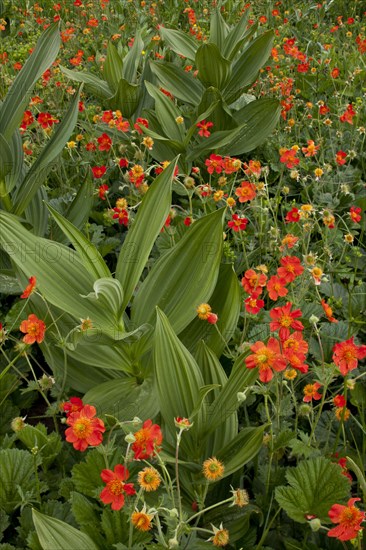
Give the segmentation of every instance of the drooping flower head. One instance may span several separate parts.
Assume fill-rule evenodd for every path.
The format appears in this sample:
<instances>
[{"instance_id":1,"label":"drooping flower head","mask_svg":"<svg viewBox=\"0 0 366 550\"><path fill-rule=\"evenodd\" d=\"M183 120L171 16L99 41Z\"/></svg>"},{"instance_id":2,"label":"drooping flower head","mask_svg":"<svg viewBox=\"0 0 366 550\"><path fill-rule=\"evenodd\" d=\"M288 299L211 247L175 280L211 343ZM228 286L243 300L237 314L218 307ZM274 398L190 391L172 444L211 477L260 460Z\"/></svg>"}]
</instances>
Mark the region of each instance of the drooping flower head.
<instances>
[{"instance_id":1,"label":"drooping flower head","mask_svg":"<svg viewBox=\"0 0 366 550\"><path fill-rule=\"evenodd\" d=\"M36 285L36 277L33 276L29 278L29 283L20 297L20 298L25 299L26 299L34 292Z\"/></svg>"},{"instance_id":2,"label":"drooping flower head","mask_svg":"<svg viewBox=\"0 0 366 550\"><path fill-rule=\"evenodd\" d=\"M125 500L125 494L131 496L135 495L136 492L132 483L124 483L129 477L129 472L123 465L119 464L115 466L114 471L107 469L102 470L101 475L102 481L107 484L100 494L100 498L104 504L111 504L111 510L119 510L124 506Z\"/></svg>"},{"instance_id":3,"label":"drooping flower head","mask_svg":"<svg viewBox=\"0 0 366 550\"><path fill-rule=\"evenodd\" d=\"M144 532L149 531L152 527L152 520L155 514L148 513L146 507L145 503L141 511L136 510L132 513L131 517L131 521L135 528L139 530Z\"/></svg>"}]
</instances>

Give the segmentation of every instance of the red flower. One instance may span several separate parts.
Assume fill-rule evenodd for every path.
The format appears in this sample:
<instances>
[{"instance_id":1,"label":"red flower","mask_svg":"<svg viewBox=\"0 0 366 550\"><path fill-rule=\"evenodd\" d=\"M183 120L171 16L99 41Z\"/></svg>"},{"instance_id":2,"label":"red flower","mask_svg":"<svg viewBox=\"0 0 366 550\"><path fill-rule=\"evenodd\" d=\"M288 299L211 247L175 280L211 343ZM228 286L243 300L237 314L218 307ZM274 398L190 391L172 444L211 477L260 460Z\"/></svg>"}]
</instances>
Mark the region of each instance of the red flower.
<instances>
[{"instance_id":1,"label":"red flower","mask_svg":"<svg viewBox=\"0 0 366 550\"><path fill-rule=\"evenodd\" d=\"M112 141L110 137L105 133L104 133L96 139L99 145L98 149L101 151L105 151L107 152L111 149L112 143Z\"/></svg>"},{"instance_id":2,"label":"red flower","mask_svg":"<svg viewBox=\"0 0 366 550\"><path fill-rule=\"evenodd\" d=\"M321 386L321 384L317 382L313 383L315 384L310 384L306 385L303 389L304 395L303 401L306 402L311 402L314 398L314 400L318 400L321 399L322 395L317 391Z\"/></svg>"},{"instance_id":3,"label":"red flower","mask_svg":"<svg viewBox=\"0 0 366 550\"><path fill-rule=\"evenodd\" d=\"M68 401L61 404L61 409L65 412L67 417L69 417L71 413L78 412L82 409L84 405L82 400L78 397L71 397Z\"/></svg>"},{"instance_id":4,"label":"red flower","mask_svg":"<svg viewBox=\"0 0 366 550\"><path fill-rule=\"evenodd\" d=\"M270 316L273 321L270 324L270 330L275 331L279 329L279 336L281 340L285 340L289 338L290 334L290 328L296 331L301 331L305 328L302 323L296 319L302 316L302 313L300 309L295 310L291 312L292 304L290 301L285 306L273 308L270 312Z\"/></svg>"},{"instance_id":5,"label":"red flower","mask_svg":"<svg viewBox=\"0 0 366 550\"><path fill-rule=\"evenodd\" d=\"M326 105L321 105L319 108L319 114L324 116L325 115L329 112L330 112L329 106L328 108Z\"/></svg>"},{"instance_id":6,"label":"red flower","mask_svg":"<svg viewBox=\"0 0 366 550\"><path fill-rule=\"evenodd\" d=\"M304 153L305 157L310 157L315 156L317 152L320 148L320 145L315 145L315 142L312 140L308 140L307 142L308 146L306 147L302 147L302 152Z\"/></svg>"},{"instance_id":7,"label":"red flower","mask_svg":"<svg viewBox=\"0 0 366 550\"><path fill-rule=\"evenodd\" d=\"M353 123L353 119L356 114L351 103L347 107L346 111L340 117L340 121L343 122L347 122L352 125Z\"/></svg>"},{"instance_id":8,"label":"red flower","mask_svg":"<svg viewBox=\"0 0 366 550\"><path fill-rule=\"evenodd\" d=\"M303 273L304 269L301 265L300 259L295 256L285 256L280 259L281 266L277 270L277 275L287 283L294 281L296 277L300 276Z\"/></svg>"},{"instance_id":9,"label":"red flower","mask_svg":"<svg viewBox=\"0 0 366 550\"><path fill-rule=\"evenodd\" d=\"M258 295L262 293L263 288L266 284L267 278L265 274L260 274L256 273L253 269L249 269L244 273L244 277L242 278L241 283L245 291L249 294L253 294L255 291Z\"/></svg>"},{"instance_id":10,"label":"red flower","mask_svg":"<svg viewBox=\"0 0 366 550\"><path fill-rule=\"evenodd\" d=\"M134 123L134 128L141 136L143 133L141 126L143 126L147 128L149 127L149 124L147 119L139 117L138 119L137 117L135 124Z\"/></svg>"},{"instance_id":11,"label":"red flower","mask_svg":"<svg viewBox=\"0 0 366 550\"><path fill-rule=\"evenodd\" d=\"M20 297L20 298L25 299L29 297L33 292L35 290L36 284L36 277L33 276L29 278L29 283L24 291Z\"/></svg>"},{"instance_id":12,"label":"red flower","mask_svg":"<svg viewBox=\"0 0 366 550\"><path fill-rule=\"evenodd\" d=\"M187 216L183 221L184 225L188 227L189 226L190 226L192 222L192 218L189 216Z\"/></svg>"},{"instance_id":13,"label":"red flower","mask_svg":"<svg viewBox=\"0 0 366 550\"><path fill-rule=\"evenodd\" d=\"M262 382L269 382L273 377L272 368L276 371L283 371L286 367L286 359L281 355L279 342L275 338L270 337L266 346L261 340L257 342L249 348L254 353L245 359L246 367L251 369L258 367L259 371L259 377Z\"/></svg>"},{"instance_id":14,"label":"red flower","mask_svg":"<svg viewBox=\"0 0 366 550\"><path fill-rule=\"evenodd\" d=\"M255 198L256 194L256 188L254 184L249 182L250 181L242 181L240 187L236 188L235 195L240 198L239 199L240 204L241 203L245 202L250 201Z\"/></svg>"},{"instance_id":15,"label":"red flower","mask_svg":"<svg viewBox=\"0 0 366 550\"><path fill-rule=\"evenodd\" d=\"M276 301L279 297L283 297L287 295L289 291L285 288L286 282L285 280L280 278L276 276L271 276L267 284L267 289L270 299Z\"/></svg>"},{"instance_id":16,"label":"red flower","mask_svg":"<svg viewBox=\"0 0 366 550\"><path fill-rule=\"evenodd\" d=\"M49 113L45 112L47 113L39 113L37 117L37 122L45 129L49 127L52 127L52 125L59 122L59 120L55 118Z\"/></svg>"},{"instance_id":17,"label":"red flower","mask_svg":"<svg viewBox=\"0 0 366 550\"><path fill-rule=\"evenodd\" d=\"M218 321L218 315L212 312L208 314L207 318L207 322L210 324L216 324Z\"/></svg>"},{"instance_id":18,"label":"red flower","mask_svg":"<svg viewBox=\"0 0 366 550\"><path fill-rule=\"evenodd\" d=\"M338 504L334 504L329 511L328 514L332 522L339 525L328 531L327 535L330 537L334 537L341 541L347 541L355 538L362 529L361 524L365 519L365 512L363 512L354 506L354 502L361 500L360 498L351 498L346 506Z\"/></svg>"},{"instance_id":19,"label":"red flower","mask_svg":"<svg viewBox=\"0 0 366 550\"><path fill-rule=\"evenodd\" d=\"M360 222L362 217L361 215L361 211L362 211L360 207L351 206L349 213L351 219L354 223L358 223Z\"/></svg>"},{"instance_id":20,"label":"red flower","mask_svg":"<svg viewBox=\"0 0 366 550\"><path fill-rule=\"evenodd\" d=\"M209 158L205 160L205 164L207 168L207 172L212 175L214 172L219 173L221 173L223 169L223 158L220 156L215 154L211 154Z\"/></svg>"},{"instance_id":21,"label":"red flower","mask_svg":"<svg viewBox=\"0 0 366 550\"><path fill-rule=\"evenodd\" d=\"M297 145L290 149L285 149L281 148L280 151L280 162L285 164L287 168L291 169L298 165L300 161L296 156L298 149Z\"/></svg>"},{"instance_id":22,"label":"red flower","mask_svg":"<svg viewBox=\"0 0 366 550\"><path fill-rule=\"evenodd\" d=\"M249 296L244 302L246 311L249 313L253 314L257 314L264 306L264 302L263 300L258 298L258 297L260 293L259 292L255 292Z\"/></svg>"},{"instance_id":23,"label":"red flower","mask_svg":"<svg viewBox=\"0 0 366 550\"><path fill-rule=\"evenodd\" d=\"M129 477L129 472L123 465L119 464L115 466L114 471L107 469L102 470L101 474L102 481L107 484L100 494L100 498L104 504L111 504L111 510L120 510L123 506L125 502L124 493L130 496L137 494L132 483L124 483Z\"/></svg>"},{"instance_id":24,"label":"red flower","mask_svg":"<svg viewBox=\"0 0 366 550\"><path fill-rule=\"evenodd\" d=\"M151 419L145 421L141 429L135 433L134 432L135 441L132 446L132 449L135 455L136 460L148 458L153 456L155 452L159 452L161 450L156 448L162 443L163 436L160 428L157 424L153 424Z\"/></svg>"},{"instance_id":25,"label":"red flower","mask_svg":"<svg viewBox=\"0 0 366 550\"><path fill-rule=\"evenodd\" d=\"M252 175L258 178L260 177L262 168L261 167L261 162L257 160L250 160L249 163L250 164L244 163L244 167L245 169L244 171L246 175Z\"/></svg>"},{"instance_id":26,"label":"red flower","mask_svg":"<svg viewBox=\"0 0 366 550\"><path fill-rule=\"evenodd\" d=\"M128 159L124 158L122 158L119 160L119 164L120 168L124 168L128 167L129 162Z\"/></svg>"},{"instance_id":27,"label":"red flower","mask_svg":"<svg viewBox=\"0 0 366 550\"><path fill-rule=\"evenodd\" d=\"M109 190L109 186L107 184L103 184L98 188L99 198L102 200L106 200L105 193Z\"/></svg>"},{"instance_id":28,"label":"red flower","mask_svg":"<svg viewBox=\"0 0 366 550\"><path fill-rule=\"evenodd\" d=\"M94 406L86 404L83 408L76 412L71 412L66 421L66 422L70 427L65 431L66 441L72 443L74 448L82 452L86 450L90 446L97 446L101 444L103 439L102 435L105 431L104 422L98 418L94 418L96 414L96 410Z\"/></svg>"},{"instance_id":29,"label":"red flower","mask_svg":"<svg viewBox=\"0 0 366 550\"><path fill-rule=\"evenodd\" d=\"M322 299L321 302L321 304L326 315L328 320L331 322L336 323L339 321L332 316L333 312L332 308L328 305L324 299Z\"/></svg>"},{"instance_id":30,"label":"red flower","mask_svg":"<svg viewBox=\"0 0 366 550\"><path fill-rule=\"evenodd\" d=\"M107 124L114 118L112 110L108 110L103 112L101 118L102 122L106 123Z\"/></svg>"},{"instance_id":31,"label":"red flower","mask_svg":"<svg viewBox=\"0 0 366 550\"><path fill-rule=\"evenodd\" d=\"M340 74L340 72L339 68L336 67L332 69L331 73L331 77L334 79L338 78Z\"/></svg>"},{"instance_id":32,"label":"red flower","mask_svg":"<svg viewBox=\"0 0 366 550\"><path fill-rule=\"evenodd\" d=\"M233 214L232 216L232 220L228 222L228 226L231 228L236 232L241 231L246 229L247 224L249 220L246 218L240 218L237 214Z\"/></svg>"},{"instance_id":33,"label":"red flower","mask_svg":"<svg viewBox=\"0 0 366 550\"><path fill-rule=\"evenodd\" d=\"M336 163L341 166L345 164L346 162L347 153L346 153L342 151L338 151L336 154L335 159Z\"/></svg>"},{"instance_id":34,"label":"red flower","mask_svg":"<svg viewBox=\"0 0 366 550\"><path fill-rule=\"evenodd\" d=\"M295 207L294 207L286 214L285 221L287 223L298 222L300 219L300 215L299 210Z\"/></svg>"},{"instance_id":35,"label":"red flower","mask_svg":"<svg viewBox=\"0 0 366 550\"><path fill-rule=\"evenodd\" d=\"M346 400L344 396L345 395L338 395L333 398L333 402L336 407L338 407L342 408L346 406Z\"/></svg>"},{"instance_id":36,"label":"red flower","mask_svg":"<svg viewBox=\"0 0 366 550\"><path fill-rule=\"evenodd\" d=\"M23 338L23 342L30 345L36 342L40 343L44 340L44 336L46 328L45 324L42 320L38 319L35 314L30 314L27 320L22 321L20 325L20 331L27 334Z\"/></svg>"},{"instance_id":37,"label":"red flower","mask_svg":"<svg viewBox=\"0 0 366 550\"><path fill-rule=\"evenodd\" d=\"M198 136L199 135L203 137L208 137L212 134L211 133L208 129L211 127L213 127L213 123L209 121L204 120L196 124L197 128L199 128Z\"/></svg>"},{"instance_id":38,"label":"red flower","mask_svg":"<svg viewBox=\"0 0 366 550\"><path fill-rule=\"evenodd\" d=\"M91 168L94 178L98 179L102 177L106 172L106 166L95 166Z\"/></svg>"},{"instance_id":39,"label":"red flower","mask_svg":"<svg viewBox=\"0 0 366 550\"><path fill-rule=\"evenodd\" d=\"M335 344L333 348L333 360L335 364L339 367L341 374L345 376L348 372L357 368L358 364L358 360L363 360L366 356L366 345L357 346L354 342L354 337L350 338L350 339L340 343Z\"/></svg>"},{"instance_id":40,"label":"red flower","mask_svg":"<svg viewBox=\"0 0 366 550\"><path fill-rule=\"evenodd\" d=\"M26 110L23 115L23 118L20 127L25 130L26 128L34 122L34 118L31 112L32 111Z\"/></svg>"},{"instance_id":41,"label":"red flower","mask_svg":"<svg viewBox=\"0 0 366 550\"><path fill-rule=\"evenodd\" d=\"M122 224L126 226L128 225L129 218L127 210L119 208L120 207L114 207L113 210L115 212L112 217L114 218L112 219L118 219L119 224L122 225Z\"/></svg>"},{"instance_id":42,"label":"red flower","mask_svg":"<svg viewBox=\"0 0 366 550\"><path fill-rule=\"evenodd\" d=\"M290 360L291 355L295 354L304 358L308 351L308 344L303 338L302 331L297 331L292 333L289 337L282 342L283 354Z\"/></svg>"}]
</instances>

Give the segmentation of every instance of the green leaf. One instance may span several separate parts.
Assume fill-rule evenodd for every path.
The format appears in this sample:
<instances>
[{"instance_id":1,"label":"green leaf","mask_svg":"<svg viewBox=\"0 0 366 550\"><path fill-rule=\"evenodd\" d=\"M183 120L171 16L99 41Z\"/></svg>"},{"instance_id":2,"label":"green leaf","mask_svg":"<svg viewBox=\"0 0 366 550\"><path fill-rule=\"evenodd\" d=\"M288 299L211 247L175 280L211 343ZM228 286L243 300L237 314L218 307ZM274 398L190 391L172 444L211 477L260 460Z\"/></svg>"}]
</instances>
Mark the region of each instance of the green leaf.
<instances>
[{"instance_id":1,"label":"green leaf","mask_svg":"<svg viewBox=\"0 0 366 550\"><path fill-rule=\"evenodd\" d=\"M171 202L171 186L177 158L153 181L138 210L134 223L128 232L119 255L116 270L116 277L120 282L124 290L124 297L123 306L127 306L128 303L144 269L155 241L162 228L170 210Z\"/></svg>"},{"instance_id":2,"label":"green leaf","mask_svg":"<svg viewBox=\"0 0 366 550\"><path fill-rule=\"evenodd\" d=\"M12 170L13 163L11 150L5 137L0 133L0 182L5 180L5 176Z\"/></svg>"},{"instance_id":3,"label":"green leaf","mask_svg":"<svg viewBox=\"0 0 366 550\"><path fill-rule=\"evenodd\" d=\"M20 182L23 177L24 165L24 159L23 144L22 139L20 133L17 128L13 133L10 140L8 142L11 152L11 159L12 164L11 167L11 171L7 174L6 179L6 188L8 192L11 192L16 185Z\"/></svg>"},{"instance_id":4,"label":"green leaf","mask_svg":"<svg viewBox=\"0 0 366 550\"><path fill-rule=\"evenodd\" d=\"M97 77L91 73L81 72L68 69L66 67L60 66L61 71L70 79L77 82L84 83L91 93L97 97L103 99L108 99L113 96L113 92L107 83L107 82Z\"/></svg>"},{"instance_id":5,"label":"green leaf","mask_svg":"<svg viewBox=\"0 0 366 550\"><path fill-rule=\"evenodd\" d=\"M14 199L14 213L20 216L24 211L45 179L52 166L53 162L63 149L75 126L78 115L78 107L81 89L73 99L65 116L40 154L26 175L21 185L17 190Z\"/></svg>"},{"instance_id":6,"label":"green leaf","mask_svg":"<svg viewBox=\"0 0 366 550\"><path fill-rule=\"evenodd\" d=\"M145 380L142 384L138 384L135 378L122 378L100 384L88 391L84 398L85 402L92 403L96 406L99 414L111 414L121 421L126 421L143 414L143 419L153 418L158 414L159 410L154 381L150 378Z\"/></svg>"},{"instance_id":7,"label":"green leaf","mask_svg":"<svg viewBox=\"0 0 366 550\"><path fill-rule=\"evenodd\" d=\"M109 99L109 103L112 109L116 110L117 109L121 110L126 118L131 118L135 112L139 104L141 93L141 87L136 84L130 84L127 80L122 78L119 82L115 94Z\"/></svg>"},{"instance_id":8,"label":"green leaf","mask_svg":"<svg viewBox=\"0 0 366 550\"><path fill-rule=\"evenodd\" d=\"M53 23L43 32L39 39L33 52L27 60L15 79L4 100L0 108L0 133L4 135L5 139L9 140L20 123L31 96L34 85L38 79L52 63L56 58L60 46L59 23Z\"/></svg>"},{"instance_id":9,"label":"green leaf","mask_svg":"<svg viewBox=\"0 0 366 550\"><path fill-rule=\"evenodd\" d=\"M157 307L157 316L156 329L153 350L154 363L158 402L160 411L170 435L170 442L174 445L175 437L174 417L189 417L193 412L197 413L197 418L193 426L182 440L182 450L190 449L194 457L197 453L197 442L194 442L194 437L197 433L198 428L202 423L204 412L200 406L196 412L197 405L200 401L200 389L204 384L198 365L192 356L178 338L165 314Z\"/></svg>"},{"instance_id":10,"label":"green leaf","mask_svg":"<svg viewBox=\"0 0 366 550\"><path fill-rule=\"evenodd\" d=\"M100 474L105 467L105 460L102 454L96 449L88 451L85 461L75 464L72 469L72 481L77 491L78 491L84 495L95 498L97 493L98 488L102 485Z\"/></svg>"},{"instance_id":11,"label":"green leaf","mask_svg":"<svg viewBox=\"0 0 366 550\"><path fill-rule=\"evenodd\" d=\"M236 119L232 115L231 111L224 100L221 93L217 88L209 87L204 93L197 109L199 115L212 107L212 114L210 114L209 120L214 123L213 129L215 133L214 136L218 131L227 130L232 130L238 126ZM206 142L207 138L204 138L201 144L203 146Z\"/></svg>"},{"instance_id":12,"label":"green leaf","mask_svg":"<svg viewBox=\"0 0 366 550\"><path fill-rule=\"evenodd\" d=\"M155 109L157 118L165 134L171 139L180 142L182 142L184 138L184 131L181 125L176 122L177 117L181 116L181 112L175 105L171 99L170 99L155 86L145 80L145 85L149 93L155 99Z\"/></svg>"},{"instance_id":13,"label":"green leaf","mask_svg":"<svg viewBox=\"0 0 366 550\"><path fill-rule=\"evenodd\" d=\"M238 60L234 64L230 80L228 82L225 91L225 98L229 104L233 101L232 97L240 90L248 86L254 82L260 69L264 64L270 55L273 44L274 33L271 30L264 33L251 42L249 46L242 54Z\"/></svg>"},{"instance_id":14,"label":"green leaf","mask_svg":"<svg viewBox=\"0 0 366 550\"><path fill-rule=\"evenodd\" d=\"M32 516L38 537L43 550L75 550L76 548L79 550L98 550L98 548L89 536L79 531L73 527L62 521L40 513L34 509L32 509Z\"/></svg>"},{"instance_id":15,"label":"green leaf","mask_svg":"<svg viewBox=\"0 0 366 550\"><path fill-rule=\"evenodd\" d=\"M223 208L200 219L190 226L185 234L178 244L158 260L140 287L132 306L132 321L138 325L146 322L153 324L155 317L155 307L159 306L168 317L175 331L179 334L196 315L196 309L199 304L208 301L215 287L222 253Z\"/></svg>"},{"instance_id":16,"label":"green leaf","mask_svg":"<svg viewBox=\"0 0 366 550\"><path fill-rule=\"evenodd\" d=\"M247 29L249 14L249 10L246 11L241 17L237 24L231 29L225 38L223 48L219 48L223 53L224 57L231 60L233 52L234 52L246 33Z\"/></svg>"},{"instance_id":17,"label":"green leaf","mask_svg":"<svg viewBox=\"0 0 366 550\"><path fill-rule=\"evenodd\" d=\"M224 88L231 75L231 63L221 55L220 51L216 44L210 43L203 44L197 49L195 60L198 71L198 78L206 88L212 86L220 90Z\"/></svg>"},{"instance_id":18,"label":"green leaf","mask_svg":"<svg viewBox=\"0 0 366 550\"><path fill-rule=\"evenodd\" d=\"M105 277L111 277L111 273L97 249L85 236L85 235L70 222L49 205L47 206L53 217L65 235L72 244L77 252L86 270L91 274L93 278L98 279Z\"/></svg>"},{"instance_id":19,"label":"green leaf","mask_svg":"<svg viewBox=\"0 0 366 550\"><path fill-rule=\"evenodd\" d=\"M159 30L160 34L163 39L172 50L179 55L182 55L187 58L193 61L195 60L195 55L198 47L196 41L190 36L182 31L170 29L161 26Z\"/></svg>"},{"instance_id":20,"label":"green leaf","mask_svg":"<svg viewBox=\"0 0 366 550\"><path fill-rule=\"evenodd\" d=\"M123 62L121 58L118 53L117 49L110 40L107 47L107 53L103 69L103 74L109 86L112 90L116 91L122 76Z\"/></svg>"},{"instance_id":21,"label":"green leaf","mask_svg":"<svg viewBox=\"0 0 366 550\"><path fill-rule=\"evenodd\" d=\"M216 453L217 458L225 464L224 478L241 468L258 454L263 444L263 433L266 426L264 425L257 428L245 428L227 445Z\"/></svg>"},{"instance_id":22,"label":"green leaf","mask_svg":"<svg viewBox=\"0 0 366 550\"><path fill-rule=\"evenodd\" d=\"M100 526L100 518L95 505L91 503L89 499L75 491L71 491L71 507L73 515L74 516L82 531L90 535L93 540L97 543L99 547L103 547L105 545L105 541L101 533Z\"/></svg>"},{"instance_id":23,"label":"green leaf","mask_svg":"<svg viewBox=\"0 0 366 550\"><path fill-rule=\"evenodd\" d=\"M24 217L28 223L30 223L32 227L32 233L39 236L44 236L47 231L48 227L48 211L46 205L48 197L45 188L42 184L37 190L33 198L28 205L24 212Z\"/></svg>"},{"instance_id":24,"label":"green leaf","mask_svg":"<svg viewBox=\"0 0 366 550\"><path fill-rule=\"evenodd\" d=\"M1 473L0 496L0 507L7 513L13 513L14 509L20 505L22 500L18 490L19 486L24 495L27 492L32 493L34 486L34 457L27 451L15 449L0 450L0 469Z\"/></svg>"},{"instance_id":25,"label":"green leaf","mask_svg":"<svg viewBox=\"0 0 366 550\"><path fill-rule=\"evenodd\" d=\"M220 51L222 51L225 40L229 30L228 26L222 16L220 11L217 7L211 14L209 43L212 43L216 45Z\"/></svg>"},{"instance_id":26,"label":"green leaf","mask_svg":"<svg viewBox=\"0 0 366 550\"><path fill-rule=\"evenodd\" d=\"M217 327L226 341L229 341L235 330L241 309L241 291L236 274L231 264L222 264L220 267L219 275L215 289L210 299L210 304L212 311L218 315ZM200 340L204 340L207 345L217 356L221 355L225 347L225 342L214 326L200 320L197 316L186 328L180 335L180 339L190 350L194 349L196 345Z\"/></svg>"},{"instance_id":27,"label":"green leaf","mask_svg":"<svg viewBox=\"0 0 366 550\"><path fill-rule=\"evenodd\" d=\"M196 105L200 102L204 89L200 81L179 67L171 63L150 61L150 65L153 72L157 77L161 83L163 87L170 91L173 95L191 105Z\"/></svg>"},{"instance_id":28,"label":"green leaf","mask_svg":"<svg viewBox=\"0 0 366 550\"><path fill-rule=\"evenodd\" d=\"M242 125L232 141L224 146L220 153L224 155L238 155L252 150L262 143L272 133L278 122L281 108L277 100L267 99L262 99L251 102L237 112L235 116Z\"/></svg>"},{"instance_id":29,"label":"green leaf","mask_svg":"<svg viewBox=\"0 0 366 550\"><path fill-rule=\"evenodd\" d=\"M123 61L123 78L129 82L132 83L136 82L137 69L141 58L141 53L144 48L144 44L139 31L135 34L133 46L125 57Z\"/></svg>"},{"instance_id":30,"label":"green leaf","mask_svg":"<svg viewBox=\"0 0 366 550\"><path fill-rule=\"evenodd\" d=\"M276 487L275 497L280 506L286 511L290 518L301 523L307 523L306 515L312 515L327 523L330 522L328 512L333 504L343 502L348 498L350 487L349 481L342 473L341 469L338 465L323 457L316 458L303 461L295 468L288 469L286 475L289 486Z\"/></svg>"},{"instance_id":31,"label":"green leaf","mask_svg":"<svg viewBox=\"0 0 366 550\"><path fill-rule=\"evenodd\" d=\"M100 309L106 313L111 318L113 327L118 329L117 332L124 330L122 318L124 309L123 308L123 290L119 281L110 277L106 277L95 280L93 287L93 291L87 295L81 295L91 302L97 302ZM102 332L104 327L100 327Z\"/></svg>"},{"instance_id":32,"label":"green leaf","mask_svg":"<svg viewBox=\"0 0 366 550\"><path fill-rule=\"evenodd\" d=\"M70 204L64 213L64 217L76 227L81 229L88 219L90 211L94 201L94 195L93 197L94 187L93 182L87 179L80 187L74 199ZM60 233L53 233L53 240L59 240L61 243L60 236L62 237L61 230L57 228Z\"/></svg>"},{"instance_id":33,"label":"green leaf","mask_svg":"<svg viewBox=\"0 0 366 550\"><path fill-rule=\"evenodd\" d=\"M243 129L239 127L232 130L222 131L218 131L212 134L198 145L197 145L188 151L187 160L193 160L199 157L208 151L213 150L219 149L223 147L228 147L228 144L234 143L237 137Z\"/></svg>"}]
</instances>

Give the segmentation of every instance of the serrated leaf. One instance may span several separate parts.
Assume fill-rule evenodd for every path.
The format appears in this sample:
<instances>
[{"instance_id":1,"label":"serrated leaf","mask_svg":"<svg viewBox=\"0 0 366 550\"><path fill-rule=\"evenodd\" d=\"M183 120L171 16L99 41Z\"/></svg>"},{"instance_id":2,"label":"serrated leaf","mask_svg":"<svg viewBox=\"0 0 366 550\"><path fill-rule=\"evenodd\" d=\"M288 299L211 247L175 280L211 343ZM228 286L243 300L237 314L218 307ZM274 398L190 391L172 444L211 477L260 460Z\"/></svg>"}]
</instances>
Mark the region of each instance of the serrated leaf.
<instances>
[{"instance_id":1,"label":"serrated leaf","mask_svg":"<svg viewBox=\"0 0 366 550\"><path fill-rule=\"evenodd\" d=\"M18 491L18 485L23 493L32 492L34 485L34 460L32 455L27 451L16 449L7 449L5 450L0 450L0 469L1 473L0 496L0 507L7 513L12 513L20 505L22 500Z\"/></svg>"},{"instance_id":2,"label":"serrated leaf","mask_svg":"<svg viewBox=\"0 0 366 550\"><path fill-rule=\"evenodd\" d=\"M89 536L79 531L73 527L62 521L40 513L34 509L32 509L32 515L37 534L43 550L75 550L76 547L79 550L98 550L98 548Z\"/></svg>"},{"instance_id":3,"label":"serrated leaf","mask_svg":"<svg viewBox=\"0 0 366 550\"><path fill-rule=\"evenodd\" d=\"M306 515L312 515L327 523L330 522L328 512L333 504L343 502L348 498L350 486L349 480L342 474L342 470L338 465L323 457L316 458L303 461L295 468L288 469L286 476L289 486L276 488L275 495L276 500L289 516L292 519L301 523L307 523Z\"/></svg>"},{"instance_id":4,"label":"serrated leaf","mask_svg":"<svg viewBox=\"0 0 366 550\"><path fill-rule=\"evenodd\" d=\"M96 449L89 451L86 457L86 460L74 465L72 469L72 480L77 491L89 497L95 498L96 494L96 491L102 484L100 476L101 471L105 468L105 461L103 455Z\"/></svg>"}]
</instances>

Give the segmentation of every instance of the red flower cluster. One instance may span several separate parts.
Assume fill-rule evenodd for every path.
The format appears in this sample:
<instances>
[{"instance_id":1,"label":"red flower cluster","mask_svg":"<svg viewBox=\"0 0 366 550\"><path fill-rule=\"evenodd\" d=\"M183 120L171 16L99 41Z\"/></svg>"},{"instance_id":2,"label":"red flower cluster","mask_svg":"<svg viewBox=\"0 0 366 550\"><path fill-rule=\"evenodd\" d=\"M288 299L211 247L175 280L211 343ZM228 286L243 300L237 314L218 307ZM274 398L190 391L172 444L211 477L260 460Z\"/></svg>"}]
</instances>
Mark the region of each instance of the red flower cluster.
<instances>
[{"instance_id":1,"label":"red flower cluster","mask_svg":"<svg viewBox=\"0 0 366 550\"><path fill-rule=\"evenodd\" d=\"M346 122L352 125L353 123L353 119L356 115L356 111L353 108L352 104L349 104L346 109L346 110L340 117L340 121L342 122Z\"/></svg>"}]
</instances>

